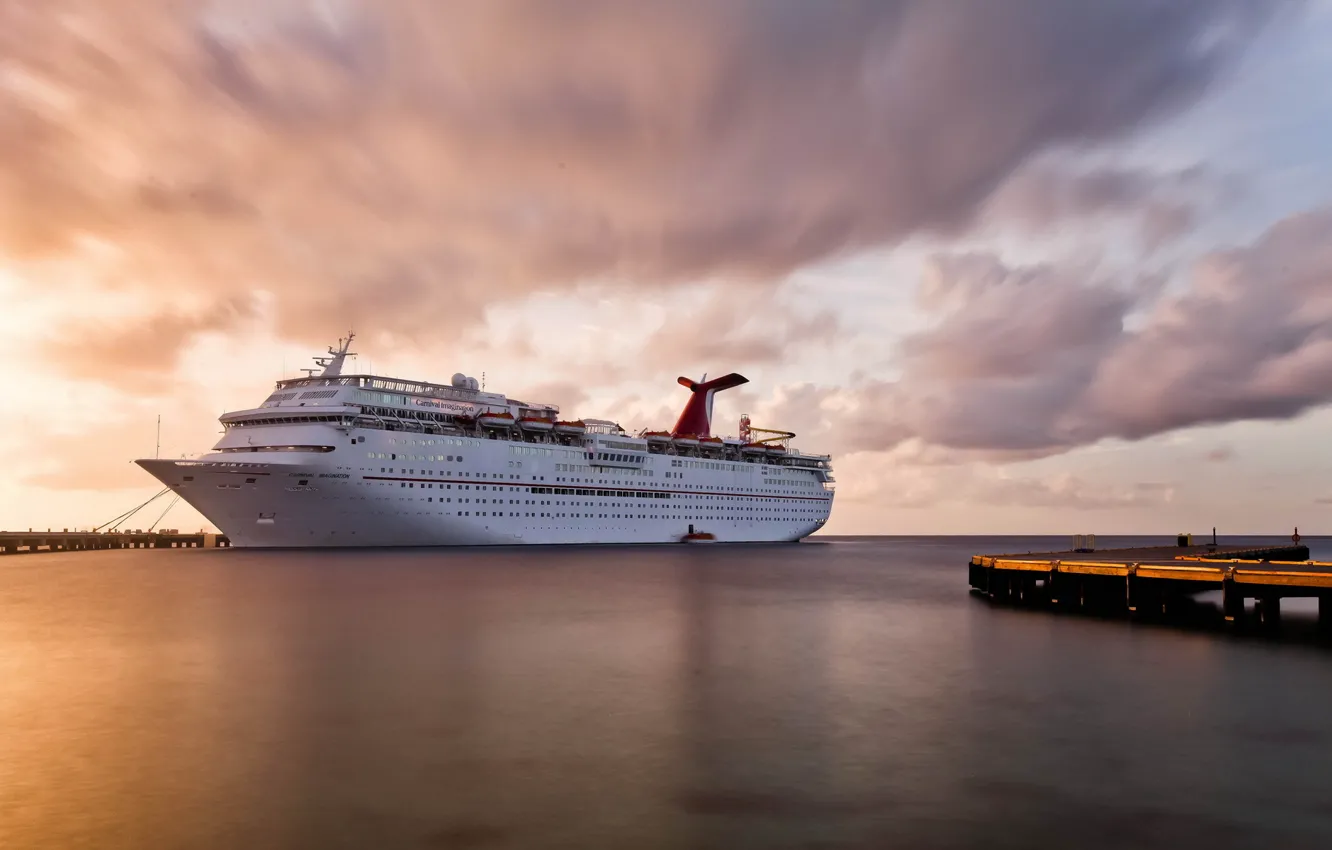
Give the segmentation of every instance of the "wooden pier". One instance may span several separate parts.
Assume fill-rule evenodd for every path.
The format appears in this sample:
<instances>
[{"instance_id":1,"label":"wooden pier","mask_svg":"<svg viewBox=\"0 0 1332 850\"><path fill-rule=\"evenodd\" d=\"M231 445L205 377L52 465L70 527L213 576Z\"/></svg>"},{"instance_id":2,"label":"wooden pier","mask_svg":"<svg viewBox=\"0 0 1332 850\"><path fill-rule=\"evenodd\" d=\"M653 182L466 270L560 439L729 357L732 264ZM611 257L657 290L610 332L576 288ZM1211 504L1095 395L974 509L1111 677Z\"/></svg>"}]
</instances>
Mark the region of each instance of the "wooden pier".
<instances>
[{"instance_id":1,"label":"wooden pier","mask_svg":"<svg viewBox=\"0 0 1332 850\"><path fill-rule=\"evenodd\" d=\"M0 554L5 555L44 552L122 549L163 548L197 548L230 547L229 539L224 535L204 532L184 533L175 530L98 532L61 530L29 531L22 532L0 532Z\"/></svg>"},{"instance_id":2,"label":"wooden pier","mask_svg":"<svg viewBox=\"0 0 1332 850\"><path fill-rule=\"evenodd\" d=\"M1134 617L1164 615L1200 592L1222 590L1224 619L1241 626L1247 619L1246 600L1254 600L1253 613L1260 626L1273 627L1279 623L1281 599L1295 597L1318 598L1319 626L1332 631L1332 563L1310 561L1308 547L1299 544L1265 547L1188 546L1106 550L1094 552L1061 552L972 556L969 568L970 587L995 602L1046 606L1060 610L1126 614Z\"/></svg>"}]
</instances>

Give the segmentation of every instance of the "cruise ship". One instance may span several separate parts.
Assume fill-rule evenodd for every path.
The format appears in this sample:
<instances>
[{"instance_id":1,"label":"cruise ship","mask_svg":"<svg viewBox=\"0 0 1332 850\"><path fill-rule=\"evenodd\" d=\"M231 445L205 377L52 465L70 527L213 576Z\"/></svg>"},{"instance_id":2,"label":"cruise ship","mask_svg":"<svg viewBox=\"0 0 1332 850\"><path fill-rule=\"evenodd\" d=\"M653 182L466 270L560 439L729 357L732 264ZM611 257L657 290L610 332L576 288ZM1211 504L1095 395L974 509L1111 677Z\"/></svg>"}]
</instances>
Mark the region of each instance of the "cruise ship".
<instances>
[{"instance_id":1,"label":"cruise ship","mask_svg":"<svg viewBox=\"0 0 1332 850\"><path fill-rule=\"evenodd\" d=\"M562 418L555 405L530 403L481 389L476 379L457 373L447 385L343 372L353 337L349 334L300 379L281 380L259 407L222 414L223 435L212 451L191 459L141 459L136 462L201 513L238 547L341 547L798 541L823 527L831 511L835 487L829 455L801 453L789 444L794 433L756 428L742 415L737 438L712 435L714 394L748 382L738 373L704 380L678 379L690 394L673 429L630 434L610 420Z\"/></svg>"}]
</instances>

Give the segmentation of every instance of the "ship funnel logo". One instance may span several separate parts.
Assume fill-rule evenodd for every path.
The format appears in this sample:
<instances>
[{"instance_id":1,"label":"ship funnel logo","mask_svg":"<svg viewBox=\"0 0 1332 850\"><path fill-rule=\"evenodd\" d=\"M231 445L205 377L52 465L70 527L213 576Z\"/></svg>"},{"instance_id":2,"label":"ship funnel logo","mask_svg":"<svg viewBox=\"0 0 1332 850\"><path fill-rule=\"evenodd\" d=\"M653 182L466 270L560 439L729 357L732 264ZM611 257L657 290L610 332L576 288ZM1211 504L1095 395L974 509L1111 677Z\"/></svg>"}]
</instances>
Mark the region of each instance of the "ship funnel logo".
<instances>
[{"instance_id":1,"label":"ship funnel logo","mask_svg":"<svg viewBox=\"0 0 1332 850\"><path fill-rule=\"evenodd\" d=\"M672 432L672 436L692 435L698 437L711 437L710 428L713 405L713 397L716 392L748 383L748 379L736 373L732 373L709 381L704 374L704 380L697 382L685 377L678 378L678 383L690 390L691 394Z\"/></svg>"}]
</instances>

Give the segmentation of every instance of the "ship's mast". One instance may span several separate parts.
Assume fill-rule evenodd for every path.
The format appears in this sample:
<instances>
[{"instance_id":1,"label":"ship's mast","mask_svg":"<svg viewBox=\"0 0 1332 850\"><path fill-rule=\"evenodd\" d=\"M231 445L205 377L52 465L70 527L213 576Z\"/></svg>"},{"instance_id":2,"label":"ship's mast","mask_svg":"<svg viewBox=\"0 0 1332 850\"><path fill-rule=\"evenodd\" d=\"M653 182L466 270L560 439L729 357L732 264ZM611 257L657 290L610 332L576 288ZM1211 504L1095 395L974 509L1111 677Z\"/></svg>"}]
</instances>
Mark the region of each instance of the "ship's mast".
<instances>
[{"instance_id":1,"label":"ship's mast","mask_svg":"<svg viewBox=\"0 0 1332 850\"><path fill-rule=\"evenodd\" d=\"M317 365L324 367L319 377L339 377L345 359L349 356L357 356L348 350L355 334L349 330L348 337L339 339L339 344L337 348L329 347L328 352L329 356L324 356L313 358ZM312 374L313 370L306 370Z\"/></svg>"}]
</instances>

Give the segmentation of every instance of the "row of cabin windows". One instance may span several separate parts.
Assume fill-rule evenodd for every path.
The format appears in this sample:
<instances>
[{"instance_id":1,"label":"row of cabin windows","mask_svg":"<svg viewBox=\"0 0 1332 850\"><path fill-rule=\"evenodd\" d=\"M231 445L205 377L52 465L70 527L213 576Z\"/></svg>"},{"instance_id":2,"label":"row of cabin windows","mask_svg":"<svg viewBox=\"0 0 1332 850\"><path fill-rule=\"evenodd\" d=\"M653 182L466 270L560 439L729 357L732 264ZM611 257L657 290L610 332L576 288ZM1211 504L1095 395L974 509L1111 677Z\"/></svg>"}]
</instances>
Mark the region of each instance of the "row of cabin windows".
<instances>
[{"instance_id":1,"label":"row of cabin windows","mask_svg":"<svg viewBox=\"0 0 1332 850\"><path fill-rule=\"evenodd\" d=\"M403 460L416 460L430 462L463 462L464 458L460 455L438 455L410 456L404 455ZM366 456L371 459L383 459L398 460L398 453L370 452Z\"/></svg>"},{"instance_id":2,"label":"row of cabin windows","mask_svg":"<svg viewBox=\"0 0 1332 850\"><path fill-rule=\"evenodd\" d=\"M612 497L628 491L594 489L590 488L562 488L524 487L526 492L551 492L568 495L593 495L605 497ZM758 489L749 492L743 488L724 488L736 492L744 492L746 496L725 496L710 494L692 494L674 493L675 498L726 499L754 498L753 493L779 493L783 491ZM418 474L415 468L404 468L400 472L395 468L380 467L379 472L389 474ZM673 494L669 492L641 491L639 498L670 498ZM400 486L415 487L415 482L400 482ZM434 475L435 471L421 470L419 474ZM421 487L435 487L434 483L424 482ZM475 473L478 478L486 478L488 473ZM440 483L439 487L452 489L452 485ZM458 474L470 477L473 473L461 472ZM458 489L470 488L471 485L460 485ZM452 475L453 471L449 470L442 474ZM516 475L509 478L517 479ZM495 478L501 477L496 473Z\"/></svg>"},{"instance_id":3,"label":"row of cabin windows","mask_svg":"<svg viewBox=\"0 0 1332 850\"><path fill-rule=\"evenodd\" d=\"M460 511L455 512L457 516L533 517L566 518L579 518L648 519L652 520L665 519L716 519L716 516L691 515L683 516L677 515L673 517L660 514L628 514L618 513L606 514L551 512ZM795 522L802 521L792 517L751 517L750 521L784 521Z\"/></svg>"},{"instance_id":4,"label":"row of cabin windows","mask_svg":"<svg viewBox=\"0 0 1332 850\"><path fill-rule=\"evenodd\" d=\"M653 520L671 518L662 515L640 514L591 514L544 512L483 512L457 511L456 516L491 516L502 517L507 515L512 517L579 518L648 519ZM760 517L753 520L760 521L782 521L781 517ZM692 519L699 520L709 518L701 516L682 516L675 519Z\"/></svg>"},{"instance_id":5,"label":"row of cabin windows","mask_svg":"<svg viewBox=\"0 0 1332 850\"><path fill-rule=\"evenodd\" d=\"M278 425L318 423L335 423L343 425L352 425L352 417L332 415L322 415L320 416L288 416L253 419L224 423L224 428Z\"/></svg>"},{"instance_id":6,"label":"row of cabin windows","mask_svg":"<svg viewBox=\"0 0 1332 850\"><path fill-rule=\"evenodd\" d=\"M574 512L515 512L495 511L483 512L479 511L474 514L478 516L532 516L563 518L619 518L658 519L717 519L726 517L717 515L688 515L642 514L604 513L598 514ZM762 516L746 518L750 521L801 521L795 517ZM469 511L458 511L457 516L469 516L474 515ZM551 505L550 501L542 501L541 505ZM530 499L525 504L535 504ZM428 502L433 503L433 498L428 498ZM477 500L483 504L486 500ZM467 501L459 499L460 503ZM445 500L451 503L452 499Z\"/></svg>"},{"instance_id":7,"label":"row of cabin windows","mask_svg":"<svg viewBox=\"0 0 1332 850\"><path fill-rule=\"evenodd\" d=\"M696 495L654 491L621 491L587 488L567 488L534 486L523 488L525 492L536 494L576 496L593 496L603 498L684 499L696 499L703 501L739 500L753 497L709 495ZM419 487L423 489L454 489L452 484L425 482L399 482L400 488L413 489ZM458 484L458 490L471 489L474 485ZM478 490L486 490L486 485L475 485ZM781 510L779 509L759 508L759 510ZM254 479L247 479L247 483L251 483ZM301 484L308 483L302 479ZM192 480L192 476L185 479ZM500 489L497 485L493 489Z\"/></svg>"}]
</instances>

